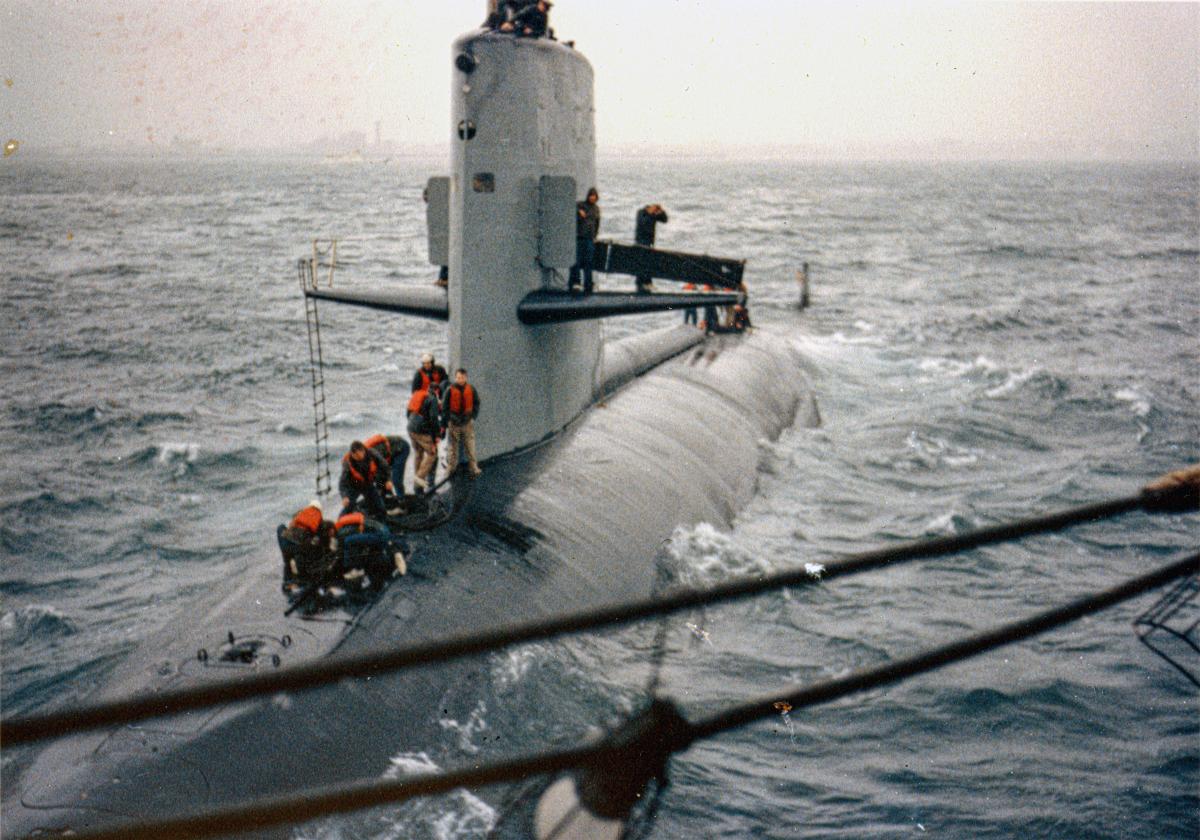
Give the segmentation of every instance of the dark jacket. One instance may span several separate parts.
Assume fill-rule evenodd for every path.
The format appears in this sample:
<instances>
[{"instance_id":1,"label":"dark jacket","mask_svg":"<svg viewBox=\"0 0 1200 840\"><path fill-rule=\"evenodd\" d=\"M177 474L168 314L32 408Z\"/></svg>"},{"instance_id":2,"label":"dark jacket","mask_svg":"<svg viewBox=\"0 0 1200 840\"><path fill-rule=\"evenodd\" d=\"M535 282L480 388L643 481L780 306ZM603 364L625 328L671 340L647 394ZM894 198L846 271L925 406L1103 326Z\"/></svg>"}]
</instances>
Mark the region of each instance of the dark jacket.
<instances>
[{"instance_id":1,"label":"dark jacket","mask_svg":"<svg viewBox=\"0 0 1200 840\"><path fill-rule=\"evenodd\" d=\"M541 37L546 34L548 22L546 13L537 8L537 3L530 3L517 12L513 20L517 35L524 35L528 37ZM527 27L530 31L528 33L524 32Z\"/></svg>"},{"instance_id":2,"label":"dark jacket","mask_svg":"<svg viewBox=\"0 0 1200 840\"><path fill-rule=\"evenodd\" d=\"M409 448L409 444L403 437L387 435L386 439L390 452L385 451L382 444L369 448L374 452L378 454L389 467L398 455ZM390 480L390 473L386 479Z\"/></svg>"},{"instance_id":3,"label":"dark jacket","mask_svg":"<svg viewBox=\"0 0 1200 840\"><path fill-rule=\"evenodd\" d=\"M414 375L412 382L411 392L414 393L420 390L427 390L429 384L425 382L428 375L425 373L423 365L418 367ZM432 367L432 373L436 376L440 375L440 379L436 380L444 384L448 382L448 376L444 367L435 363Z\"/></svg>"},{"instance_id":4,"label":"dark jacket","mask_svg":"<svg viewBox=\"0 0 1200 840\"><path fill-rule=\"evenodd\" d=\"M456 383L447 388L442 403L443 418L447 424L451 423L462 425L478 416L480 405L480 399L478 391L469 382L467 386L460 386ZM451 407L451 395L457 392L460 408L465 408L463 393L468 386L471 390L473 397L473 405L470 412L452 412Z\"/></svg>"},{"instance_id":5,"label":"dark jacket","mask_svg":"<svg viewBox=\"0 0 1200 840\"><path fill-rule=\"evenodd\" d=\"M651 246L655 243L655 231L657 223L668 223L667 213L660 208L657 213L651 213L649 204L638 210L636 217L635 230L635 244Z\"/></svg>"},{"instance_id":6,"label":"dark jacket","mask_svg":"<svg viewBox=\"0 0 1200 840\"><path fill-rule=\"evenodd\" d=\"M414 412L408 419L408 431L412 434L421 434L433 436L439 436L441 428L441 416L438 398L433 393L428 393L422 403L418 411Z\"/></svg>"},{"instance_id":7,"label":"dark jacket","mask_svg":"<svg viewBox=\"0 0 1200 840\"><path fill-rule=\"evenodd\" d=\"M353 470L363 477L362 483L355 477L351 469L351 459L348 454L342 461L343 468L338 487L343 498L354 498L365 490L371 484L369 476L370 465L373 461L376 466L376 477L381 472L387 474L388 466L383 458L375 451L371 449L366 449L366 459L353 465Z\"/></svg>"},{"instance_id":8,"label":"dark jacket","mask_svg":"<svg viewBox=\"0 0 1200 840\"><path fill-rule=\"evenodd\" d=\"M599 233L601 218L601 212L598 204L591 204L585 200L577 203L577 238L595 240Z\"/></svg>"}]
</instances>

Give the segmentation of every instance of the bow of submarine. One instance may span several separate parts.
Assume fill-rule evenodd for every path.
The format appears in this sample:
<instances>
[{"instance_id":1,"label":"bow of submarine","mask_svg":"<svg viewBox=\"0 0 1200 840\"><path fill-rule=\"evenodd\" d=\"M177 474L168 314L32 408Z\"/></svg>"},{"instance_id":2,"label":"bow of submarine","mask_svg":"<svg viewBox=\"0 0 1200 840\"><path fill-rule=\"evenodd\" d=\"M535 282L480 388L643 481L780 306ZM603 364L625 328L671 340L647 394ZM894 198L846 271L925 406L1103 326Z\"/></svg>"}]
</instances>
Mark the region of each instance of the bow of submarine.
<instances>
[{"instance_id":1,"label":"bow of submarine","mask_svg":"<svg viewBox=\"0 0 1200 840\"><path fill-rule=\"evenodd\" d=\"M100 696L105 698L188 684L189 680L233 675L197 661L197 650L231 632L256 633L279 650L285 665L334 653L365 653L651 595L655 553L676 527L706 522L725 527L756 490L761 440L775 438L793 424L817 425L816 406L799 353L786 338L759 329L753 335L713 337L649 371L599 402L546 444L489 462L478 481L455 481L457 515L438 530L409 536L414 550L408 577L398 578L362 613L285 618L276 557L247 573L234 591L199 612L196 623L165 640L150 640L118 670ZM399 753L417 753L446 740L445 717L467 716L482 693L486 667L476 658L341 683L337 686L61 739L35 755L14 785L8 780L2 817L4 837L20 837L34 831L81 830L167 816L325 784L379 778ZM277 643L288 634L286 651Z\"/></svg>"}]
</instances>

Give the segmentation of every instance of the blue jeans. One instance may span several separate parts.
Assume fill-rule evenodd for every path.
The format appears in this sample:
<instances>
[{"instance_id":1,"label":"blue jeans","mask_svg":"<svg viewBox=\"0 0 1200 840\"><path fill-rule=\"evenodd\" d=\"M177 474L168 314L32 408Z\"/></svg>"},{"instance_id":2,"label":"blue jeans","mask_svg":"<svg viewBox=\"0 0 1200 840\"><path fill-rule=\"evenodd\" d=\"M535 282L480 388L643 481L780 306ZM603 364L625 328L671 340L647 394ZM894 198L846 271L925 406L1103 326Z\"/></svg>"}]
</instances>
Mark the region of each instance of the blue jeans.
<instances>
[{"instance_id":1,"label":"blue jeans","mask_svg":"<svg viewBox=\"0 0 1200 840\"><path fill-rule=\"evenodd\" d=\"M692 307L685 310L683 320L684 324L697 324L697 308Z\"/></svg>"},{"instance_id":2,"label":"blue jeans","mask_svg":"<svg viewBox=\"0 0 1200 840\"><path fill-rule=\"evenodd\" d=\"M578 287L581 271L583 275L583 289L586 294L590 294L593 290L593 264L595 249L595 241L585 237L577 237L576 244L576 264L571 268L569 283L572 288Z\"/></svg>"},{"instance_id":3,"label":"blue jeans","mask_svg":"<svg viewBox=\"0 0 1200 840\"><path fill-rule=\"evenodd\" d=\"M406 441L400 440L398 451L394 453L391 468L391 479L394 487L394 491L397 496L404 496L404 473L410 451L410 446Z\"/></svg>"}]
</instances>

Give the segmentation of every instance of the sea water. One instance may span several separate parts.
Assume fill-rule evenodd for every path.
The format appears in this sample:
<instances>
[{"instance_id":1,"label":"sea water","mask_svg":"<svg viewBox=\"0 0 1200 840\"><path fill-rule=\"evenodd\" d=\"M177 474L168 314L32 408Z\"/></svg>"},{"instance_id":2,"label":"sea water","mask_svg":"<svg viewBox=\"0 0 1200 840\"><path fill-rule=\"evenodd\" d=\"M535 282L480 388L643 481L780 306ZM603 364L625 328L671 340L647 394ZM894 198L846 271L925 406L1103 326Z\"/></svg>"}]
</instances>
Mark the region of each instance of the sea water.
<instances>
[{"instance_id":1,"label":"sea water","mask_svg":"<svg viewBox=\"0 0 1200 840\"><path fill-rule=\"evenodd\" d=\"M753 321L804 353L824 423L760 444L758 495L729 531L706 522L677 529L660 557L673 585L698 585L797 566L1135 492L1147 479L1200 458L1200 171L1195 164L841 164L676 158L599 161L603 237L631 240L635 208L656 200L669 210L660 247L746 258ZM274 526L314 495L308 344L295 264L316 237L339 237L338 286L429 285L421 187L445 162L411 157L353 164L259 158L67 160L22 153L0 165L0 319L4 332L0 450L2 706L5 717L78 704L139 641L166 624L196 622L192 604L254 564L275 563ZM1157 597L1149 595L1052 633L892 687L787 714L698 744L675 760L648 837L1196 837L1200 832L1200 705L1195 687L1137 642L1130 622ZM651 678L692 716L903 657L1100 589L1197 548L1197 519L1133 515L1052 535L672 617L660 644L657 625L517 648L491 657L491 688L467 720L445 720L436 754L398 744L392 765L363 771L380 778L468 764L488 739L526 734L554 744L596 732L637 707ZM410 375L422 351L446 355L442 324L329 305L320 314L335 457L352 438L401 429ZM297 837L480 837L501 820L505 802L479 791L297 827ZM666 314L607 321L609 339L678 320ZM810 263L812 308L798 312L797 269ZM631 283L602 276L602 289Z\"/></svg>"}]
</instances>

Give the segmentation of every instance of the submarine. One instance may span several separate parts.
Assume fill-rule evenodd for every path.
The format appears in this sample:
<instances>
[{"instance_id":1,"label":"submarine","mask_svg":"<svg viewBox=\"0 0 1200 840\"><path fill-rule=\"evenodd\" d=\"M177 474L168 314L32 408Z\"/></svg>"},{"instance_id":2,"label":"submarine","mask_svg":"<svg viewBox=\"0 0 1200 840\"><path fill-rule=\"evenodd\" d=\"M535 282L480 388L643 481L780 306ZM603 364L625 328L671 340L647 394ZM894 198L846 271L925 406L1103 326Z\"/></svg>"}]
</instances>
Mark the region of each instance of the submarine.
<instances>
[{"instance_id":1,"label":"submarine","mask_svg":"<svg viewBox=\"0 0 1200 840\"><path fill-rule=\"evenodd\" d=\"M680 324L605 343L602 318L734 302L734 294L570 292L564 279L575 259L575 205L596 182L592 66L581 52L563 41L480 28L461 36L451 46L451 173L430 180L427 211L431 263L449 266L449 287L358 291L305 286L308 299L408 316L447 322L450 368L466 368L483 401L476 434L482 476L472 481L459 474L445 492L449 516L437 527L409 534L409 570L362 607L289 613L277 555L264 560L131 652L90 699L97 702L209 684L249 672L443 639L457 634L648 597L654 594L657 552L677 527L706 522L726 528L755 492L762 441L820 420L802 355L785 336L764 330L713 336ZM495 703L486 662L470 659L63 737L15 762L4 786L0 825L4 837L46 836L120 827L306 789L380 778L398 755L428 755L453 738L444 721L469 719L485 696ZM670 257L611 245L601 269L657 261L657 277L673 280ZM727 290L741 274L728 261L710 260L705 270ZM472 762L535 744L484 743Z\"/></svg>"}]
</instances>

